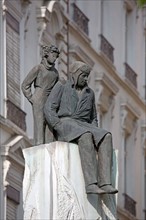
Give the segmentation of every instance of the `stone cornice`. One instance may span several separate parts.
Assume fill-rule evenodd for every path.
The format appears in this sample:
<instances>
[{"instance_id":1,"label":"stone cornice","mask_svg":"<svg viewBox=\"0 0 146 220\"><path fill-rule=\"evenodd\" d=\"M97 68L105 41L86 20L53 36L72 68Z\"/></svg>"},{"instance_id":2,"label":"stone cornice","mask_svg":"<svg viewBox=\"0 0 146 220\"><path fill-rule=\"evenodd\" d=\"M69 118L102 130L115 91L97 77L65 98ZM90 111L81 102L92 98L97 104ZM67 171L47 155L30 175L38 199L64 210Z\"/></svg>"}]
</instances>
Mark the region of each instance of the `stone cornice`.
<instances>
[{"instance_id":1,"label":"stone cornice","mask_svg":"<svg viewBox=\"0 0 146 220\"><path fill-rule=\"evenodd\" d=\"M142 147L143 147L145 151L145 156L146 154L146 121L143 121L141 127L141 134L142 138L141 136L142 140Z\"/></svg>"},{"instance_id":2,"label":"stone cornice","mask_svg":"<svg viewBox=\"0 0 146 220\"><path fill-rule=\"evenodd\" d=\"M5 118L0 115L0 125L2 130L3 128L9 133L15 135L22 135L28 146L31 146L32 145L32 141L28 138L27 133L25 132L17 126L12 122L9 120Z\"/></svg>"},{"instance_id":3,"label":"stone cornice","mask_svg":"<svg viewBox=\"0 0 146 220\"><path fill-rule=\"evenodd\" d=\"M136 1L134 0L124 0L124 6L127 11L132 11L136 5Z\"/></svg>"},{"instance_id":4,"label":"stone cornice","mask_svg":"<svg viewBox=\"0 0 146 220\"><path fill-rule=\"evenodd\" d=\"M128 102L121 104L121 107L124 107L129 113L129 114L133 116L133 118L138 119L140 117L140 113L137 109L133 108L135 107L133 106Z\"/></svg>"},{"instance_id":5,"label":"stone cornice","mask_svg":"<svg viewBox=\"0 0 146 220\"><path fill-rule=\"evenodd\" d=\"M49 11L46 7L47 6L42 6L37 8L36 7L37 20L40 21L48 22L50 19L50 15L51 15Z\"/></svg>"},{"instance_id":6,"label":"stone cornice","mask_svg":"<svg viewBox=\"0 0 146 220\"><path fill-rule=\"evenodd\" d=\"M128 134L128 135L132 133L134 127L135 127L137 120L137 118L138 120L140 116L140 112L133 107L129 102L125 102L127 103L122 103L121 106L121 124L124 131L125 129L126 134Z\"/></svg>"},{"instance_id":7,"label":"stone cornice","mask_svg":"<svg viewBox=\"0 0 146 220\"><path fill-rule=\"evenodd\" d=\"M114 97L117 93L119 90L116 84L112 81L110 79L107 74L106 74L102 72L100 73L96 73L95 82L96 98L97 105L99 106L101 111L103 112L107 112L112 103L113 104L113 108L115 103Z\"/></svg>"},{"instance_id":8,"label":"stone cornice","mask_svg":"<svg viewBox=\"0 0 146 220\"><path fill-rule=\"evenodd\" d=\"M112 93L114 94L112 95L116 95L119 90L119 89L115 83L111 80L110 79L107 74L106 74L102 72L98 73L96 75L95 81L101 81L103 85L104 84L111 92Z\"/></svg>"},{"instance_id":9,"label":"stone cornice","mask_svg":"<svg viewBox=\"0 0 146 220\"><path fill-rule=\"evenodd\" d=\"M2 156L6 156L7 160L10 160L8 161L13 162L17 164L22 167L24 167L24 158L22 152L22 150L31 146L30 144L29 144L25 141L23 136L21 135L17 135L15 136L11 139L9 140L1 146L1 148L0 155Z\"/></svg>"},{"instance_id":10,"label":"stone cornice","mask_svg":"<svg viewBox=\"0 0 146 220\"><path fill-rule=\"evenodd\" d=\"M74 23L71 19L69 22L69 28L71 32L74 32L75 36L77 33L78 37L79 38L81 38L79 39L87 44L90 44L91 42L90 38L80 29L79 28L75 23L75 21Z\"/></svg>"},{"instance_id":11,"label":"stone cornice","mask_svg":"<svg viewBox=\"0 0 146 220\"><path fill-rule=\"evenodd\" d=\"M91 67L95 66L94 65L94 62L84 51L80 46L74 45L70 45L69 52L70 55L75 57L77 61L78 60L81 60L86 63Z\"/></svg>"}]
</instances>

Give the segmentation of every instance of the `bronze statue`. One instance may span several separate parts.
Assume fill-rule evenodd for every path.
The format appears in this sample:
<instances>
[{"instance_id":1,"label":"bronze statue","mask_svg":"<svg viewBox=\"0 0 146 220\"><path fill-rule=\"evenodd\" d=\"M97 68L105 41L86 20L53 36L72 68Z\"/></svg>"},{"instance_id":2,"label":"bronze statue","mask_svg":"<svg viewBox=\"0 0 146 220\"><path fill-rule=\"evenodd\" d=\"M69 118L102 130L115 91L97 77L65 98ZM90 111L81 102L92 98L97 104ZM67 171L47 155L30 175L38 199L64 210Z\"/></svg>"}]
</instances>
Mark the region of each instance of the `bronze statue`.
<instances>
[{"instance_id":1,"label":"bronze statue","mask_svg":"<svg viewBox=\"0 0 146 220\"><path fill-rule=\"evenodd\" d=\"M46 128L46 124L43 111L44 105L53 87L57 82L59 78L59 76L58 72L55 67L55 62L58 57L60 53L57 47L53 45L49 46L43 46L42 49L43 54L41 63L33 68L28 74L24 80L22 84L22 90L24 95L32 105L34 121L34 137L35 145L43 144L46 142L51 142L53 137L51 133L47 127ZM32 93L32 84L34 84L34 93Z\"/></svg>"},{"instance_id":2,"label":"bronze statue","mask_svg":"<svg viewBox=\"0 0 146 220\"><path fill-rule=\"evenodd\" d=\"M70 71L70 76L66 83L63 84L59 81L53 88L50 95L47 100L44 109L45 116L49 126L51 126L58 141L73 142L78 144L83 172L84 176L86 189L86 193L104 194L107 193L113 194L119 192L111 184L111 177L112 155L113 148L112 143L112 137L111 133L103 129L98 127L96 113L94 92L88 87L87 82L91 69L84 63L79 61L75 61L71 66ZM96 152L98 152L98 166L97 165ZM98 173L97 170L97 166L98 168Z\"/></svg>"}]
</instances>

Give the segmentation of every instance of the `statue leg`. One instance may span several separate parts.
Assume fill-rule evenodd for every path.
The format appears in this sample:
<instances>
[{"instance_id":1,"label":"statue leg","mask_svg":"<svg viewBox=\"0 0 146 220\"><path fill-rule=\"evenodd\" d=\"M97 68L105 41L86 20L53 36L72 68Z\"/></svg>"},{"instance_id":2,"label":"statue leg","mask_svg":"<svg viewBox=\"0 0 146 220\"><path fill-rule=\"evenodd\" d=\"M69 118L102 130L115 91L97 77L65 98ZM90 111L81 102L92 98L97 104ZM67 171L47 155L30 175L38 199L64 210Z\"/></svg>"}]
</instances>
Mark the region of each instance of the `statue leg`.
<instances>
[{"instance_id":1,"label":"statue leg","mask_svg":"<svg viewBox=\"0 0 146 220\"><path fill-rule=\"evenodd\" d=\"M45 123L45 143L50 143L56 140L55 139L55 138L53 134L53 129L50 128L46 122Z\"/></svg>"},{"instance_id":2,"label":"statue leg","mask_svg":"<svg viewBox=\"0 0 146 220\"><path fill-rule=\"evenodd\" d=\"M93 142L93 138L91 133L88 132L84 134L78 139L79 152L80 154L82 168L85 182L86 192L87 193L93 193L100 194L104 194L105 192L99 188L98 189L97 182L97 178L96 171L97 167L96 152Z\"/></svg>"},{"instance_id":3,"label":"statue leg","mask_svg":"<svg viewBox=\"0 0 146 220\"><path fill-rule=\"evenodd\" d=\"M98 153L98 183L99 187L108 193L117 193L118 191L111 186L111 178L112 160L113 149L112 142L112 135L109 133L105 135L102 141L99 146Z\"/></svg>"},{"instance_id":4,"label":"statue leg","mask_svg":"<svg viewBox=\"0 0 146 220\"><path fill-rule=\"evenodd\" d=\"M88 133L83 134L79 139L78 142L79 150L81 161L84 177L86 186L90 184L97 183L96 170L97 165L96 164L96 152L93 143L92 138L92 134L88 132Z\"/></svg>"},{"instance_id":5,"label":"statue leg","mask_svg":"<svg viewBox=\"0 0 146 220\"><path fill-rule=\"evenodd\" d=\"M44 144L45 131L44 128L45 130L44 123L44 115L43 110L41 106L35 105L33 103L33 109L34 125L34 137L35 145Z\"/></svg>"}]
</instances>

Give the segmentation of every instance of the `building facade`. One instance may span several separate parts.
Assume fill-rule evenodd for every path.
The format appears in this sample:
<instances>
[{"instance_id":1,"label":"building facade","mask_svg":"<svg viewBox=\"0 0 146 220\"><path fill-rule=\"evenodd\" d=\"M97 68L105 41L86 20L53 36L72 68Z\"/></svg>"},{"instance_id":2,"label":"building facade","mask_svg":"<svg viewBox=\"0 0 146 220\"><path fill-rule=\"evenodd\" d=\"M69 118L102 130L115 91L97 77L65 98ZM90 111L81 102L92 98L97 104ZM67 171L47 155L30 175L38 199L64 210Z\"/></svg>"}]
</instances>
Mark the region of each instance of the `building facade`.
<instances>
[{"instance_id":1,"label":"building facade","mask_svg":"<svg viewBox=\"0 0 146 220\"><path fill-rule=\"evenodd\" d=\"M23 95L21 89L21 83L31 68L41 61L41 46L44 44L54 44L60 49L60 56L57 61L56 66L61 77L68 78L69 64L77 60L87 63L92 69L89 81L90 87L94 90L96 97L97 116L100 126L111 131L113 135L113 140L114 148L118 149L119 173L118 187L119 191L117 200L118 208L118 216L120 220L146 219L146 107L145 103L146 95L146 7L138 8L137 4L135 0L121 0L117 1L107 0L84 1L76 0L58 0L54 1L44 0L1 0L0 3L0 219L23 219L22 194L22 184L24 169L24 160L22 150L33 145L33 119L30 105Z\"/></svg>"}]
</instances>

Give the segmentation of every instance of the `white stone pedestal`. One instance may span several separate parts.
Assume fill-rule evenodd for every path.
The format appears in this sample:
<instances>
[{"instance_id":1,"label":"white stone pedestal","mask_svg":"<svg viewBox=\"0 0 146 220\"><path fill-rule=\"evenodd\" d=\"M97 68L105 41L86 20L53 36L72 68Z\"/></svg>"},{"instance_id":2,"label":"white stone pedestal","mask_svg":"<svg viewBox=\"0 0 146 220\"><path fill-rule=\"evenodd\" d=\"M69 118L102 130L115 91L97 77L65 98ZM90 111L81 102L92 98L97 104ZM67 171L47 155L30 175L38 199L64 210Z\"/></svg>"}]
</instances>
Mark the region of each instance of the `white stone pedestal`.
<instances>
[{"instance_id":1,"label":"white stone pedestal","mask_svg":"<svg viewBox=\"0 0 146 220\"><path fill-rule=\"evenodd\" d=\"M63 142L51 142L53 143L42 145L36 146L22 150L25 158L25 170L23 184L23 197L24 219L27 220L58 220L74 219L76 220L80 219L81 220L89 219L95 220L100 219L104 220L107 219L112 220L117 219L116 214L116 204L115 195L105 195L99 196L91 194L87 196L85 192L85 188L83 175L81 165L78 148L78 146L74 144ZM116 162L114 158L114 170L117 162ZM115 176L113 176L113 179L115 183ZM115 175L116 170L112 171Z\"/></svg>"}]
</instances>

